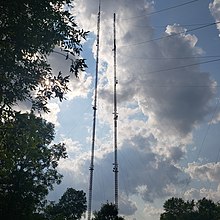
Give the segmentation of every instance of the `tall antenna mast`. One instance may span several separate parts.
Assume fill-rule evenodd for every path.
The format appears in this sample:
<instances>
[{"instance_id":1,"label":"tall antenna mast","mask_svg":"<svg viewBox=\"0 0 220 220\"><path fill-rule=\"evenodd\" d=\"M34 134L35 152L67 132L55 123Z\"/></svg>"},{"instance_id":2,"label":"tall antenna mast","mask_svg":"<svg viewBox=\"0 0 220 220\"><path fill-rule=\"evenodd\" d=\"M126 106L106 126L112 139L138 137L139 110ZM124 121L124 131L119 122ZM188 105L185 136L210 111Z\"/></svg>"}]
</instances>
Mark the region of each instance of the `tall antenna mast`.
<instances>
[{"instance_id":1,"label":"tall antenna mast","mask_svg":"<svg viewBox=\"0 0 220 220\"><path fill-rule=\"evenodd\" d=\"M116 16L114 12L114 25L113 23L114 29L114 50L113 48L114 54L114 114L113 112L114 116L114 156L113 171L115 175L115 205L118 210L118 171L119 173L118 166L117 149L117 122L118 118L117 107L117 100L116 87L118 83L118 81L116 75L116 24L115 26Z\"/></svg>"},{"instance_id":2,"label":"tall antenna mast","mask_svg":"<svg viewBox=\"0 0 220 220\"><path fill-rule=\"evenodd\" d=\"M99 41L100 23L100 16L101 0L99 0L98 18L97 25L97 42L96 46L97 46L96 60L96 64L95 83L94 99L93 114L93 125L92 138L91 157L91 161L89 170L90 170L89 190L88 211L88 220L92 219L91 218L91 214L92 196L93 180L94 162L94 156L95 142L96 120L97 102L97 93L98 87L97 89L98 84L98 80L99 64Z\"/></svg>"}]
</instances>

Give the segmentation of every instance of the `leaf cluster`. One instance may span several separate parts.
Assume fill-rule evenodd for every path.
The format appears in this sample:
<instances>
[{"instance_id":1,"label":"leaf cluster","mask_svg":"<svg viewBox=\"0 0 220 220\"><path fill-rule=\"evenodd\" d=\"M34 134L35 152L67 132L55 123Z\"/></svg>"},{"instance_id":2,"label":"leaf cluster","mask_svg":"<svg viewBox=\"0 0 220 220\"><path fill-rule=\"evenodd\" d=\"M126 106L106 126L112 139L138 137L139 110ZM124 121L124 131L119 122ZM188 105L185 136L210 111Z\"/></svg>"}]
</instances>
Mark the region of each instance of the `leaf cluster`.
<instances>
[{"instance_id":1,"label":"leaf cluster","mask_svg":"<svg viewBox=\"0 0 220 220\"><path fill-rule=\"evenodd\" d=\"M115 204L111 203L110 203L106 202L108 203L102 205L100 210L98 211L93 212L94 216L93 220L124 220L124 218L120 216L118 216L118 210Z\"/></svg>"},{"instance_id":2,"label":"leaf cluster","mask_svg":"<svg viewBox=\"0 0 220 220\"><path fill-rule=\"evenodd\" d=\"M81 190L76 190L72 188L67 188L66 192L64 193L57 204L53 202L45 208L45 218L49 220L57 220L62 219L71 220L75 220L80 219L85 212L87 207L86 204L86 194Z\"/></svg>"},{"instance_id":3,"label":"leaf cluster","mask_svg":"<svg viewBox=\"0 0 220 220\"><path fill-rule=\"evenodd\" d=\"M9 220L44 219L41 213L37 213L37 210L45 205L45 198L49 191L53 189L53 185L61 182L62 176L57 170L59 160L67 157L65 146L64 144L53 144L54 134L54 125L47 122L43 119L34 115L35 111L41 111L48 112L47 104L50 99L57 98L62 101L68 91L68 85L70 78L69 74L73 74L78 77L80 71L84 71L86 67L85 60L80 57L82 50L81 42L86 38L88 32L79 29L71 13L71 0L1 0L0 3L0 218ZM70 73L66 74L59 73L54 76L47 58L53 52L55 47L67 54L66 59L71 59ZM26 102L31 105L32 110L31 113L24 113L18 112L13 108L20 102Z\"/></svg>"},{"instance_id":4,"label":"leaf cluster","mask_svg":"<svg viewBox=\"0 0 220 220\"><path fill-rule=\"evenodd\" d=\"M49 97L58 97L61 101L64 95L67 91L67 80L60 84L61 73L56 77L53 76L50 66L47 60L47 56L54 50L55 46L59 46L61 49L66 51L73 56L73 60L70 71L78 76L79 71L83 71L86 67L85 60L80 58L80 54L82 50L81 40L86 38L88 32L78 29L77 25L70 11L72 7L70 0L6 0L0 1L0 90L0 108L1 112L6 109L10 109L19 101L28 101L33 102L33 110L39 110L48 111L46 105Z\"/></svg>"},{"instance_id":5,"label":"leaf cluster","mask_svg":"<svg viewBox=\"0 0 220 220\"><path fill-rule=\"evenodd\" d=\"M215 203L211 200L204 198L195 202L194 200L190 201L185 201L181 198L175 198L173 197L165 202L163 208L164 206L164 213L161 214L160 219L163 220L209 220L207 219L214 220L219 220L220 218L220 205L219 203Z\"/></svg>"},{"instance_id":6,"label":"leaf cluster","mask_svg":"<svg viewBox=\"0 0 220 220\"><path fill-rule=\"evenodd\" d=\"M66 158L67 156L65 146L62 144L51 144L54 137L54 125L45 121L41 118L37 117L32 114L24 114L16 113L14 118L5 122L5 123L0 126L0 215L5 219L22 219L29 214L31 215L42 203L49 190L53 189L53 184L60 184L62 176L57 170L58 162L61 158Z\"/></svg>"}]
</instances>

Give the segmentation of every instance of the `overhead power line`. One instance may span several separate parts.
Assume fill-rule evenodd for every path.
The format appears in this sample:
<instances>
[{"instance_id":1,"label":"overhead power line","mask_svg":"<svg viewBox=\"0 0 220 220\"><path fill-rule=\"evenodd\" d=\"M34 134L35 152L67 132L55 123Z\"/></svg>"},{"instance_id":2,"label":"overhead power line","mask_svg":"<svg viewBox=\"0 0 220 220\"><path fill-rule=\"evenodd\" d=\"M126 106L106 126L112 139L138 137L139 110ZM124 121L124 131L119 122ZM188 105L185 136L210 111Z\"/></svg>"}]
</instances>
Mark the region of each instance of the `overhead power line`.
<instances>
[{"instance_id":1,"label":"overhead power line","mask_svg":"<svg viewBox=\"0 0 220 220\"><path fill-rule=\"evenodd\" d=\"M195 59L203 59L216 58L220 57L220 55L216 55L202 56L197 56L181 57L147 57L143 56L139 57L135 56L131 56L121 53L120 52L120 56L126 57L134 59L149 60L157 60L155 61L162 60L180 60Z\"/></svg>"},{"instance_id":2,"label":"overhead power line","mask_svg":"<svg viewBox=\"0 0 220 220\"><path fill-rule=\"evenodd\" d=\"M160 83L156 84L152 84L152 83L148 85L148 87L155 88L209 88L213 87L215 88L219 88L220 86L216 85L193 85L181 84L183 85L179 84L169 83L161 84L163 83L159 84Z\"/></svg>"},{"instance_id":3,"label":"overhead power line","mask_svg":"<svg viewBox=\"0 0 220 220\"><path fill-rule=\"evenodd\" d=\"M122 18L118 20L127 20L139 18L144 17L151 15L157 14L162 12L177 8L187 5L192 4L192 3L200 1L201 0L193 0L191 1L190 1L180 4L172 6L159 10L149 13L148 13L144 15L135 16L126 18Z\"/></svg>"},{"instance_id":4,"label":"overhead power line","mask_svg":"<svg viewBox=\"0 0 220 220\"><path fill-rule=\"evenodd\" d=\"M147 27L156 29L156 28L160 29L158 28L165 28L169 25L167 24L165 25L152 25L154 26L150 25L132 25L133 27L142 28L147 28ZM211 23L193 23L195 24L191 23L193 24L177 24L180 25L182 27L189 27L198 26L202 26L210 24Z\"/></svg>"},{"instance_id":5,"label":"overhead power line","mask_svg":"<svg viewBox=\"0 0 220 220\"><path fill-rule=\"evenodd\" d=\"M220 59L216 59L212 60L201 62L189 64L187 65L179 66L171 68L164 69L153 71L147 72L147 74L157 73L160 72L164 72L178 69L182 69L183 68L195 66L203 64L211 63L220 61Z\"/></svg>"},{"instance_id":6,"label":"overhead power line","mask_svg":"<svg viewBox=\"0 0 220 220\"><path fill-rule=\"evenodd\" d=\"M212 22L214 23L210 23L206 25L205 25L195 28L184 31L182 31L178 33L173 34L162 37L156 38L149 40L135 43L124 45L119 46L121 47L135 46L139 45L152 42L154 41L161 40L163 39L172 37L177 36L181 34L185 34L190 32L202 29L215 25L219 24L220 22Z\"/></svg>"},{"instance_id":7,"label":"overhead power line","mask_svg":"<svg viewBox=\"0 0 220 220\"><path fill-rule=\"evenodd\" d=\"M202 151L204 147L205 142L207 138L209 131L212 125L212 123L214 119L218 109L219 101L216 103L216 106L211 117L211 119L209 123L208 122L208 126L207 128L204 136L202 140L201 145L199 149L199 152L198 153L195 161L197 162Z\"/></svg>"}]
</instances>

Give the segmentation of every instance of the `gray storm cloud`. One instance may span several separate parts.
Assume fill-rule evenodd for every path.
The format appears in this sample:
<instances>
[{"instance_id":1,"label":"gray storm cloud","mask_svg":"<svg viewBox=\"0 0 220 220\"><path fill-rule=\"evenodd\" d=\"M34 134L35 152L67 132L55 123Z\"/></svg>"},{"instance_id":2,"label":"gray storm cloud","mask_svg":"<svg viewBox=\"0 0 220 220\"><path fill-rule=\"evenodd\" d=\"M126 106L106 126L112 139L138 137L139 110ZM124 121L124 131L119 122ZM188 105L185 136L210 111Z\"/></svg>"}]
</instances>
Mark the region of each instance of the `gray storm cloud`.
<instances>
[{"instance_id":1,"label":"gray storm cloud","mask_svg":"<svg viewBox=\"0 0 220 220\"><path fill-rule=\"evenodd\" d=\"M169 186L173 185L177 186L183 186L188 183L186 179L179 180L179 176L183 173L180 169L173 165L168 160L164 161L155 154L150 151L148 152L141 152L137 149L135 149L126 143L126 147L123 147L119 152L119 159L120 163L119 168L120 172L119 173L119 186L120 198L119 209L122 214L131 215L137 210L136 206L131 201L129 198L134 195L138 195L146 202L152 202L158 198L164 198L167 196L171 196L170 192L166 190ZM112 154L107 154L104 158L96 160L95 173L96 181L94 181L94 207L97 207L100 203L100 201L105 202L108 200L112 201L113 199L114 191L112 167ZM148 190L140 192L138 188L145 185ZM126 195L126 201L124 195Z\"/></svg>"},{"instance_id":2,"label":"gray storm cloud","mask_svg":"<svg viewBox=\"0 0 220 220\"><path fill-rule=\"evenodd\" d=\"M112 92L113 52L112 22L113 13L117 14L117 71L119 83L118 88L118 99L119 109L134 106L138 109L143 118L142 123L138 123L142 129L135 128L132 119L136 114L125 115L122 111L119 115L122 131L119 132L120 140L119 148L120 170L120 190L121 196L127 195L128 202L123 202L122 207L124 214L131 215L136 211L137 207L130 199L132 195L138 195L145 201L152 202L158 198L163 198L171 195L172 190L167 190L173 186L182 186L187 184L189 180L184 172L176 163L185 155L185 138L191 135L193 129L204 121L204 120L213 110L211 103L215 94L216 82L210 77L210 73L202 71L199 65L193 65L199 62L198 56L202 54L202 49L197 47L197 37L189 33L177 24L168 25L160 36L161 40L151 40L159 38L150 25L151 21L148 16L139 17L136 15L143 15L153 11L153 2L142 0L124 0L116 1L102 0L101 13L100 65L102 70L99 87L99 104L104 108L99 113L99 119L108 124L112 121L111 114L107 114L112 108ZM106 151L101 158L96 158L95 175L97 180L94 184L94 207L98 208L101 203L108 199L113 199L113 176L108 174L112 172L112 154ZM98 0L75 0L78 22L82 27L96 34ZM89 155L83 164L80 172L84 174L88 173ZM97 47L94 43L93 52Z\"/></svg>"},{"instance_id":3,"label":"gray storm cloud","mask_svg":"<svg viewBox=\"0 0 220 220\"><path fill-rule=\"evenodd\" d=\"M124 75L120 77L121 87L121 92L125 98L134 98L138 100L144 114L154 121L155 125L165 133L171 134L181 133L183 136L191 132L195 125L200 124L207 115L212 109L209 104L215 93L214 86L215 82L210 77L209 73L205 72L201 72L199 66L187 66L199 62L199 60L193 57L198 56L200 51L195 45L195 37L185 34L178 35L174 37L167 37L180 32L178 29L173 28L172 32L164 33L164 38L159 41L153 41L146 44L128 44L128 48L125 48L125 53L123 47L118 50L122 53L129 54L129 58L122 55L119 61L119 73L123 70ZM139 42L145 42L145 39L148 39L148 34L144 31L136 32L131 27L129 32L135 32ZM126 75L128 75L129 83L127 82ZM139 59L135 59L138 55ZM186 57L188 59L180 59ZM177 68L185 66L185 68ZM129 93L130 97L126 94Z\"/></svg>"},{"instance_id":4,"label":"gray storm cloud","mask_svg":"<svg viewBox=\"0 0 220 220\"><path fill-rule=\"evenodd\" d=\"M152 11L152 4L142 0L136 1L108 1L102 0L102 7L101 40L100 58L107 66L106 73L103 77L109 81L109 84L104 83L102 86L100 83L100 99L110 103L112 102L112 55L111 51L112 47L112 16L114 12L117 14L117 31L118 49L117 70L119 82L118 97L119 103L137 101L144 114L149 117L149 121L153 121L154 126L166 133L171 135L177 133L184 136L191 132L194 127L203 121L206 116L213 110L210 105L210 102L214 96L215 92L215 82L210 78L210 74L206 72L202 72L198 66L192 64L200 62L197 58L202 50L196 47L197 38L193 35L187 34L177 25L169 25L162 36L165 36L160 40L153 40L155 35L153 30L150 26L150 21L147 16L139 17L134 15L141 15L146 14ZM77 1L77 6L84 12L79 14L79 20L86 28L91 24L91 16L97 14L98 1L85 1ZM92 31L96 31L96 26L93 26ZM182 34L176 35L180 31ZM185 68L177 68L185 66ZM168 36L177 35L173 37ZM180 59L185 57L187 59Z\"/></svg>"}]
</instances>

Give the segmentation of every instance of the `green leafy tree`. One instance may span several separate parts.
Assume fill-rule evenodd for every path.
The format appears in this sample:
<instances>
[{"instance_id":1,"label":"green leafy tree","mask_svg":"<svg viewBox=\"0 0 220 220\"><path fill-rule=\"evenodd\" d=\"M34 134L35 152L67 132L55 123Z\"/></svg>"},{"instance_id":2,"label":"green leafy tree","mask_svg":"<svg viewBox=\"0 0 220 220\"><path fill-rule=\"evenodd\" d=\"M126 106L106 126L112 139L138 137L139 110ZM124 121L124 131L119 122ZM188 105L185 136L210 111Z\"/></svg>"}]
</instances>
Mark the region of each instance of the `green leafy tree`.
<instances>
[{"instance_id":1,"label":"green leafy tree","mask_svg":"<svg viewBox=\"0 0 220 220\"><path fill-rule=\"evenodd\" d=\"M211 200L209 200L204 198L200 200L199 200L197 204L197 210L199 218L197 219L202 220L210 219L215 220L219 220L220 218L219 219L219 214L220 214L218 205L216 204Z\"/></svg>"},{"instance_id":2,"label":"green leafy tree","mask_svg":"<svg viewBox=\"0 0 220 220\"><path fill-rule=\"evenodd\" d=\"M115 205L115 204L110 203L106 202L108 203L102 205L101 209L98 211L93 212L94 216L93 220L124 220L124 218L119 216L118 215L118 210L116 206Z\"/></svg>"},{"instance_id":3,"label":"green leafy tree","mask_svg":"<svg viewBox=\"0 0 220 220\"><path fill-rule=\"evenodd\" d=\"M0 89L0 117L3 113L8 114L14 105L19 101L31 101L33 105L33 110L39 110L48 111L46 105L49 99L53 97L58 97L61 101L64 97L64 95L68 90L67 84L69 81L69 76L63 76L61 72L57 76L53 76L50 66L47 59L48 55L53 51L56 46L60 48L66 55L66 59L72 60L70 67L70 72L78 76L79 71L86 69L85 60L79 57L82 49L81 40L86 38L87 32L78 29L73 16L70 12L72 7L71 0L1 0L0 3ZM72 58L68 58L71 54Z\"/></svg>"},{"instance_id":4,"label":"green leafy tree","mask_svg":"<svg viewBox=\"0 0 220 220\"><path fill-rule=\"evenodd\" d=\"M190 201L185 202L183 199L179 198L171 198L165 202L163 207L164 207L165 212L162 214L160 219L163 220L178 220L176 219L182 220L186 220L191 218L194 210L194 201L188 202Z\"/></svg>"},{"instance_id":5,"label":"green leafy tree","mask_svg":"<svg viewBox=\"0 0 220 220\"><path fill-rule=\"evenodd\" d=\"M57 170L58 162L61 158L65 158L67 157L64 144L51 144L54 137L54 125L45 121L41 118L37 117L32 114L24 114L16 113L14 118L5 122L0 131L0 213L1 219L5 219L9 220L13 219L20 220L30 219L34 212L44 204L45 197L48 193L49 190L53 189L53 185L61 182L62 175Z\"/></svg>"},{"instance_id":6,"label":"green leafy tree","mask_svg":"<svg viewBox=\"0 0 220 220\"><path fill-rule=\"evenodd\" d=\"M23 220L28 219L40 219L42 215L35 213L39 207L44 205L44 201L45 197L52 188L54 184L60 184L62 175L57 172L58 161L66 156L65 148L63 144L51 144L54 138L54 125L40 118L33 115L35 110L48 112L47 103L49 99L56 97L62 101L68 89L69 75L64 75L60 72L55 76L53 75L47 57L57 48L61 49L62 54L65 53L65 58L71 61L70 68L70 72L76 76L86 68L85 60L81 58L82 45L81 44L82 40L86 38L87 32L79 29L71 13L72 5L71 0L1 0L0 3L0 219L19 219ZM29 101L32 105L32 114L22 114L14 110L14 106L20 101Z\"/></svg>"},{"instance_id":7,"label":"green leafy tree","mask_svg":"<svg viewBox=\"0 0 220 220\"><path fill-rule=\"evenodd\" d=\"M195 204L194 200L190 201L184 201L183 199L179 198L172 198L167 200L164 204L164 213L161 214L160 219L163 220L219 220L220 214L220 207L218 203L216 204L212 201L205 198L198 200Z\"/></svg>"},{"instance_id":8,"label":"green leafy tree","mask_svg":"<svg viewBox=\"0 0 220 220\"><path fill-rule=\"evenodd\" d=\"M70 220L76 220L81 219L82 216L85 212L87 207L86 204L86 194L81 190L78 191L72 188L68 188L64 194L62 196L57 204L52 203L48 205L45 211L45 215L47 219L54 220L59 220L63 219Z\"/></svg>"}]
</instances>

